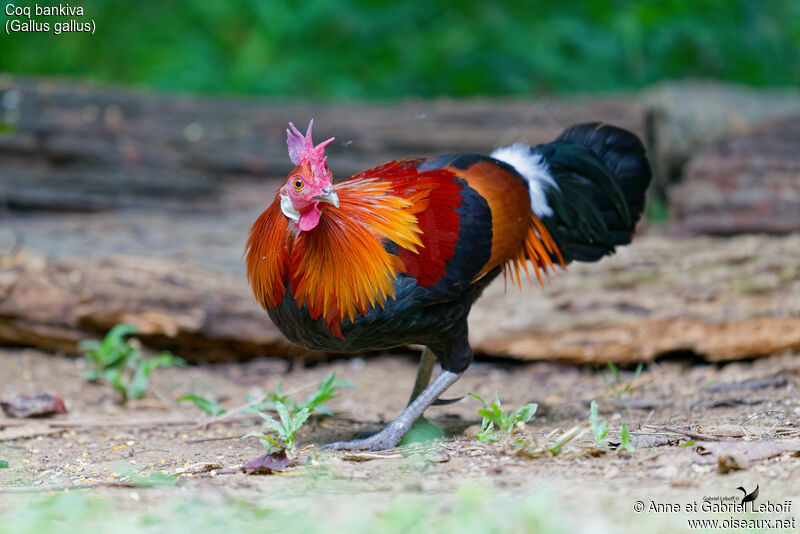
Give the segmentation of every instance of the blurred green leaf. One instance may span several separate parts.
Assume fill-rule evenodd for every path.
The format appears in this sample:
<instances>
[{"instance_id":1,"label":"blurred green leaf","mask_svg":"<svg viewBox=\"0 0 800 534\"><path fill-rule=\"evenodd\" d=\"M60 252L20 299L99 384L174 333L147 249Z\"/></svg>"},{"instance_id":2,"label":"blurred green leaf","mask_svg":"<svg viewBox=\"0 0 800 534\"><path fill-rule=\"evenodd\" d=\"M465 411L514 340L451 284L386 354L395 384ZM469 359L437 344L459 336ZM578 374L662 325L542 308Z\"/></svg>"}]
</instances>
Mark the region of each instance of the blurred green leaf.
<instances>
[{"instance_id":1,"label":"blurred green leaf","mask_svg":"<svg viewBox=\"0 0 800 534\"><path fill-rule=\"evenodd\" d=\"M628 427L624 421L621 426L621 442L619 446L618 451L624 450L632 453L635 449L632 443L631 436Z\"/></svg>"},{"instance_id":2,"label":"blurred green leaf","mask_svg":"<svg viewBox=\"0 0 800 534\"><path fill-rule=\"evenodd\" d=\"M606 437L609 431L607 421L605 420L600 421L598 414L598 405L596 401L592 399L590 406L590 413L589 420L595 444L599 446L604 446L606 443Z\"/></svg>"},{"instance_id":3,"label":"blurred green leaf","mask_svg":"<svg viewBox=\"0 0 800 534\"><path fill-rule=\"evenodd\" d=\"M223 415L226 411L218 402L212 399L203 397L195 394L190 394L181 397L177 400L180 402L184 402L188 401L193 403L197 408L206 413L212 415Z\"/></svg>"},{"instance_id":4,"label":"blurred green leaf","mask_svg":"<svg viewBox=\"0 0 800 534\"><path fill-rule=\"evenodd\" d=\"M763 86L797 86L800 82L800 4L794 0L738 0L732 3L715 0L644 2L577 0L572 2L514 1L375 2L370 0L235 3L222 0L189 3L86 0L81 5L96 25L96 34L18 33L4 39L0 71L29 74L59 74L149 86L165 90L222 94L239 93L298 98L396 98L414 94L422 97L586 92L637 88L665 79L688 77L714 78ZM51 24L64 18L51 17Z\"/></svg>"},{"instance_id":5,"label":"blurred green leaf","mask_svg":"<svg viewBox=\"0 0 800 534\"><path fill-rule=\"evenodd\" d=\"M185 361L167 352L163 352L152 358L144 357L140 350L131 345L125 337L138 331L135 327L127 324L121 324L112 328L101 342L94 340L84 340L79 343L79 348L83 351L86 368L82 373L83 377L91 381L102 379L106 381L122 394L125 400L140 398L147 392L150 376L155 369L162 367L185 365Z\"/></svg>"},{"instance_id":6,"label":"blurred green leaf","mask_svg":"<svg viewBox=\"0 0 800 534\"><path fill-rule=\"evenodd\" d=\"M350 388L351 389L357 387L350 382L346 380L336 379L335 372L331 372L322 379L315 390L298 408L301 409L307 408L313 412L318 412L327 415L333 415L333 412L324 403L339 396L338 390Z\"/></svg>"},{"instance_id":7,"label":"blurred green leaf","mask_svg":"<svg viewBox=\"0 0 800 534\"><path fill-rule=\"evenodd\" d=\"M438 426L425 418L422 417L413 423L409 430L403 437L398 446L406 446L415 443L424 443L443 438L444 434Z\"/></svg>"},{"instance_id":8,"label":"blurred green leaf","mask_svg":"<svg viewBox=\"0 0 800 534\"><path fill-rule=\"evenodd\" d=\"M537 409L537 405L533 403L525 405L511 412L504 411L500 400L496 391L494 402L488 403L479 396L473 393L467 393L482 403L482 408L478 410L478 414L482 416L481 428L475 438L482 442L491 442L498 441L500 438L493 428L497 427L504 435L509 436L513 433L515 428L518 423L528 423L533 417Z\"/></svg>"}]
</instances>

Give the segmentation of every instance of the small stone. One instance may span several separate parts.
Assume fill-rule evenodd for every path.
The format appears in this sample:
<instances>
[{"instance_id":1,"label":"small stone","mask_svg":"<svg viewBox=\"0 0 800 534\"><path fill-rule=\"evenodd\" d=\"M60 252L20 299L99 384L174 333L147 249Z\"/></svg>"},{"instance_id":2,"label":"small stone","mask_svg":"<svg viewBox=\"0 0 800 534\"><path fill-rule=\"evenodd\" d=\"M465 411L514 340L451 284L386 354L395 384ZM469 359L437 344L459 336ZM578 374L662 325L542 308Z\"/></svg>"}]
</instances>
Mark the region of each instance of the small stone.
<instances>
[{"instance_id":1,"label":"small stone","mask_svg":"<svg viewBox=\"0 0 800 534\"><path fill-rule=\"evenodd\" d=\"M733 471L746 470L749 466L749 462L741 454L735 453L729 453L725 454L721 454L718 459L718 470L720 474L726 474Z\"/></svg>"}]
</instances>

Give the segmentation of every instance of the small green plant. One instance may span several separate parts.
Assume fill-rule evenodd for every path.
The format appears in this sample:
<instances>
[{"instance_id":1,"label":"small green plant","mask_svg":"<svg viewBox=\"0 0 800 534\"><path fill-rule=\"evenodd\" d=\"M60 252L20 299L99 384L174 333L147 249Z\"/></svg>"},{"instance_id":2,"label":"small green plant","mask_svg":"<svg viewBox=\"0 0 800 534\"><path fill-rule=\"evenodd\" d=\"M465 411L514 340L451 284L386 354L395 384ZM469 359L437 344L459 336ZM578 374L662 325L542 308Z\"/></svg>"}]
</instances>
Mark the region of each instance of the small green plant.
<instances>
[{"instance_id":1,"label":"small green plant","mask_svg":"<svg viewBox=\"0 0 800 534\"><path fill-rule=\"evenodd\" d=\"M598 405L596 401L592 400L590 406L590 410L589 421L595 444L599 447L608 445L606 438L607 438L609 431L607 420L600 420L598 414ZM617 448L618 452L623 450L631 452L635 450L632 442L630 432L625 422L622 422L620 433L621 441Z\"/></svg>"},{"instance_id":2,"label":"small green plant","mask_svg":"<svg viewBox=\"0 0 800 534\"><path fill-rule=\"evenodd\" d=\"M496 392L494 402L488 403L482 398L476 394L472 393L467 394L482 402L482 408L478 410L478 414L482 416L481 428L475 438L484 443L499 441L502 436L510 436L519 423L528 423L534 416L537 408L537 404L528 404L510 412L502 410L502 405ZM500 436L497 435L499 430Z\"/></svg>"},{"instance_id":3,"label":"small green plant","mask_svg":"<svg viewBox=\"0 0 800 534\"><path fill-rule=\"evenodd\" d=\"M227 412L216 400L204 397L194 394L191 394L180 397L177 401L181 402L191 402L199 409L207 414L216 416L224 414Z\"/></svg>"},{"instance_id":4,"label":"small green plant","mask_svg":"<svg viewBox=\"0 0 800 534\"><path fill-rule=\"evenodd\" d=\"M331 372L322 379L319 383L316 390L310 394L304 402L300 404L299 410L307 409L313 412L318 412L324 415L333 415L333 411L324 403L339 396L339 390L344 389L352 389L356 386L346 380L336 379L335 373Z\"/></svg>"},{"instance_id":5,"label":"small green plant","mask_svg":"<svg viewBox=\"0 0 800 534\"><path fill-rule=\"evenodd\" d=\"M621 428L621 442L617 450L619 451L623 450L631 452L635 451L632 443L630 433L625 422L623 422Z\"/></svg>"},{"instance_id":6,"label":"small green plant","mask_svg":"<svg viewBox=\"0 0 800 534\"><path fill-rule=\"evenodd\" d=\"M267 392L266 397L266 401L271 408L274 409L275 404L279 402L284 403L291 411L295 411L299 410L297 403L289 400L289 394L283 392L284 379L281 378L275 391L273 392Z\"/></svg>"},{"instance_id":7,"label":"small green plant","mask_svg":"<svg viewBox=\"0 0 800 534\"><path fill-rule=\"evenodd\" d=\"M607 362L607 366L611 371L614 378L613 383L604 378L606 385L615 397L620 398L631 392L633 382L639 377L643 370L643 363L638 364L632 378L626 382L623 383L619 369L613 362Z\"/></svg>"},{"instance_id":8,"label":"small green plant","mask_svg":"<svg viewBox=\"0 0 800 534\"><path fill-rule=\"evenodd\" d=\"M287 456L292 457L294 454L296 442L296 435L311 414L310 408L303 408L294 415L290 414L285 404L280 401L276 401L275 408L279 416L280 421L265 413L259 411L259 414L264 420L266 428L275 433L275 437L262 432L256 431L247 434L242 438L255 437L259 437L268 454L272 452L273 446L286 451Z\"/></svg>"},{"instance_id":9,"label":"small green plant","mask_svg":"<svg viewBox=\"0 0 800 534\"><path fill-rule=\"evenodd\" d=\"M133 325L121 324L112 328L101 342L94 340L83 340L78 347L83 351L87 368L82 374L89 381L105 380L127 400L141 398L147 391L150 376L156 368L185 365L185 361L166 351L152 358L145 357L139 349L132 346L126 336L139 332Z\"/></svg>"},{"instance_id":10,"label":"small green plant","mask_svg":"<svg viewBox=\"0 0 800 534\"><path fill-rule=\"evenodd\" d=\"M283 392L283 380L281 379L275 391L267 393L263 401L258 403L257 398L248 395L247 400L252 403L257 403L243 411L246 413L250 413L268 410L275 410L278 403L282 403L291 414L296 414L307 408L312 413L319 413L323 415L333 415L333 411L325 403L339 396L342 389L353 388L357 387L347 380L336 379L335 372L329 372L318 384L316 390L309 395L303 402L298 403L289 399L292 394Z\"/></svg>"},{"instance_id":11,"label":"small green plant","mask_svg":"<svg viewBox=\"0 0 800 534\"><path fill-rule=\"evenodd\" d=\"M598 405L596 401L592 399L590 406L590 413L589 420L595 444L599 446L604 446L606 443L606 437L609 431L606 420L600 421L598 415Z\"/></svg>"},{"instance_id":12,"label":"small green plant","mask_svg":"<svg viewBox=\"0 0 800 534\"><path fill-rule=\"evenodd\" d=\"M9 464L8 461L2 460L0 460L0 469L9 468Z\"/></svg>"}]
</instances>

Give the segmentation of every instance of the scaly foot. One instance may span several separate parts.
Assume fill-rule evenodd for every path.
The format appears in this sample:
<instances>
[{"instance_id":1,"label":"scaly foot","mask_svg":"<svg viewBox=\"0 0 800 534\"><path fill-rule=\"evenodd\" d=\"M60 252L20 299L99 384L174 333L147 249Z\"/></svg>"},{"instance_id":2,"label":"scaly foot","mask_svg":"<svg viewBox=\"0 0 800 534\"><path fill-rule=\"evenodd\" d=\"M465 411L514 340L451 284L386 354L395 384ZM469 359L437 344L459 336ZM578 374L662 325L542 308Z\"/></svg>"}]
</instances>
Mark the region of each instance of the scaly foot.
<instances>
[{"instance_id":1,"label":"scaly foot","mask_svg":"<svg viewBox=\"0 0 800 534\"><path fill-rule=\"evenodd\" d=\"M443 369L438 376L412 401L400 415L379 432L367 438L348 441L336 442L326 445L322 448L336 450L365 450L376 451L390 449L397 445L412 425L432 403L436 399L451 385L459 378L460 374Z\"/></svg>"},{"instance_id":2,"label":"scaly foot","mask_svg":"<svg viewBox=\"0 0 800 534\"><path fill-rule=\"evenodd\" d=\"M390 424L381 431L363 439L356 439L348 441L342 441L330 443L322 447L324 449L354 451L364 450L373 451L379 451L394 448L401 440L407 429Z\"/></svg>"}]
</instances>

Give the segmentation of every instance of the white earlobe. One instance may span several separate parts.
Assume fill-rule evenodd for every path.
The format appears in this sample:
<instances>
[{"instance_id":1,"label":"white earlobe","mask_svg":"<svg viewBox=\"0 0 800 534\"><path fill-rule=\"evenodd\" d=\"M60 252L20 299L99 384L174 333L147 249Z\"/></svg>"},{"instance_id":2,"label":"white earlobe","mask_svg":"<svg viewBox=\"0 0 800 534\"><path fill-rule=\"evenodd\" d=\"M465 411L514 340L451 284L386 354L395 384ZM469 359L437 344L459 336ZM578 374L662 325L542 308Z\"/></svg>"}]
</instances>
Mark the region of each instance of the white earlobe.
<instances>
[{"instance_id":1,"label":"white earlobe","mask_svg":"<svg viewBox=\"0 0 800 534\"><path fill-rule=\"evenodd\" d=\"M287 194L281 193L281 198L280 205L282 213L288 218L298 223L300 216L299 212L295 210L290 199Z\"/></svg>"}]
</instances>

